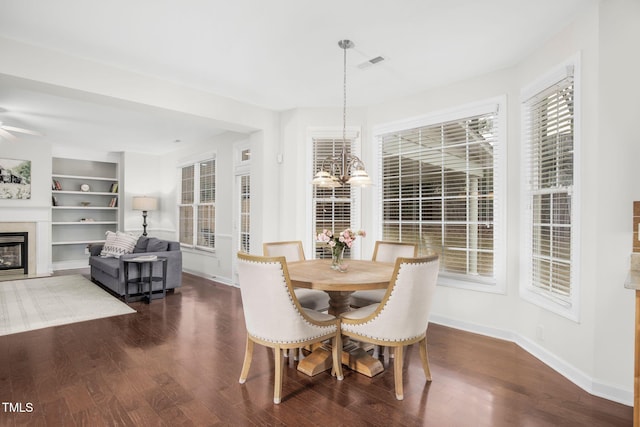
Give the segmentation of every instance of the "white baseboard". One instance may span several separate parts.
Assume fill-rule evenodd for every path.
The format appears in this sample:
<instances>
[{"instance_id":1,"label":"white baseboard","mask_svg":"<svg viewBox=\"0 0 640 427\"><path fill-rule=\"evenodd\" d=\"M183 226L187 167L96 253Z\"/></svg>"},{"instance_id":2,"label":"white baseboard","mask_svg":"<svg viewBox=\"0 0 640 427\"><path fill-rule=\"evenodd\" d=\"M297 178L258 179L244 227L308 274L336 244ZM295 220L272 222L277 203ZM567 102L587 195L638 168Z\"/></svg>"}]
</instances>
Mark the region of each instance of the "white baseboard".
<instances>
[{"instance_id":1,"label":"white baseboard","mask_svg":"<svg viewBox=\"0 0 640 427\"><path fill-rule=\"evenodd\" d=\"M547 350L536 343L514 332L460 321L436 315L432 315L429 321L437 324L508 341L513 342L557 372L590 394L629 406L633 406L633 390L613 386L599 382L582 371Z\"/></svg>"},{"instance_id":2,"label":"white baseboard","mask_svg":"<svg viewBox=\"0 0 640 427\"><path fill-rule=\"evenodd\" d=\"M65 261L53 262L51 265L51 271L75 269L89 268L88 257L86 259Z\"/></svg>"},{"instance_id":3,"label":"white baseboard","mask_svg":"<svg viewBox=\"0 0 640 427\"><path fill-rule=\"evenodd\" d=\"M232 280L229 278L218 276L208 275L201 273L203 272L195 271L183 268L183 272L199 277L209 280L216 281L216 282L235 287Z\"/></svg>"}]
</instances>

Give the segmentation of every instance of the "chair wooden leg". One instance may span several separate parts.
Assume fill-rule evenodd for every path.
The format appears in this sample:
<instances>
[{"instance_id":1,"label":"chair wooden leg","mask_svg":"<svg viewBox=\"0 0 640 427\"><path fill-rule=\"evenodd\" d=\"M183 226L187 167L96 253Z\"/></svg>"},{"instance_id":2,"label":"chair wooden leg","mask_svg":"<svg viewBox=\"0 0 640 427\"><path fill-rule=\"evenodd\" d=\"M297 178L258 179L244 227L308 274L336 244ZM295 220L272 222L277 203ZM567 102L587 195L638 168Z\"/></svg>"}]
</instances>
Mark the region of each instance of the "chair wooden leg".
<instances>
[{"instance_id":1,"label":"chair wooden leg","mask_svg":"<svg viewBox=\"0 0 640 427\"><path fill-rule=\"evenodd\" d=\"M394 356L395 354L394 363L394 371L395 391L397 400L403 400L403 347L404 346L400 345L394 348Z\"/></svg>"},{"instance_id":2,"label":"chair wooden leg","mask_svg":"<svg viewBox=\"0 0 640 427\"><path fill-rule=\"evenodd\" d=\"M342 362L342 341L340 332L338 332L335 337L333 341L332 351L333 363L333 368L332 373L336 375L337 380L343 380L344 376L343 377Z\"/></svg>"},{"instance_id":3,"label":"chair wooden leg","mask_svg":"<svg viewBox=\"0 0 640 427\"><path fill-rule=\"evenodd\" d=\"M247 338L245 351L245 355L239 381L242 384L244 384L247 378L252 359L254 344L248 335Z\"/></svg>"},{"instance_id":4,"label":"chair wooden leg","mask_svg":"<svg viewBox=\"0 0 640 427\"><path fill-rule=\"evenodd\" d=\"M275 404L279 404L281 401L281 395L283 376L283 369L282 364L283 358L281 349L277 348L275 354L275 365L274 388L274 400L273 400Z\"/></svg>"},{"instance_id":5,"label":"chair wooden leg","mask_svg":"<svg viewBox=\"0 0 640 427\"><path fill-rule=\"evenodd\" d=\"M427 381L432 381L432 378L429 365L427 348L426 343L426 336L418 344L420 350L420 354L422 365Z\"/></svg>"}]
</instances>

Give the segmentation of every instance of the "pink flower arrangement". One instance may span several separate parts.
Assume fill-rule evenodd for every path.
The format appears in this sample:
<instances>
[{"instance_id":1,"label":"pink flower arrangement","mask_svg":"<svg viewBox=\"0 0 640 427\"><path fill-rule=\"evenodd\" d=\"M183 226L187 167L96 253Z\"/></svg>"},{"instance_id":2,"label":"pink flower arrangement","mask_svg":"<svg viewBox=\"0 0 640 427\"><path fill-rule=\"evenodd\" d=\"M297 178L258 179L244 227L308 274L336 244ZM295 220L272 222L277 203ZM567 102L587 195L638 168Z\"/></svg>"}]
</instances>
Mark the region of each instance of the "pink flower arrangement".
<instances>
[{"instance_id":1,"label":"pink flower arrangement","mask_svg":"<svg viewBox=\"0 0 640 427\"><path fill-rule=\"evenodd\" d=\"M340 250L346 247L351 248L353 243L356 239L356 236L366 237L366 232L362 230L355 232L351 229L346 229L335 236L331 230L324 229L322 232L317 235L317 240L320 242L324 242L328 244L333 250L337 249Z\"/></svg>"}]
</instances>

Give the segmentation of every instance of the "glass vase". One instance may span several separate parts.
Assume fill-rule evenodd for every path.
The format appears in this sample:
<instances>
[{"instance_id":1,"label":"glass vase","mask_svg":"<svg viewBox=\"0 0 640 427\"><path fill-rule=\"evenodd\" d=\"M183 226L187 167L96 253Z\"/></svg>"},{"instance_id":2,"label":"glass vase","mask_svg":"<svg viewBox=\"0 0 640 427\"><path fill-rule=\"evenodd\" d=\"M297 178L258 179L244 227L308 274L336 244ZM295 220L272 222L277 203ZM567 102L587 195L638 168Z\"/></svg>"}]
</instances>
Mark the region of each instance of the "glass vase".
<instances>
[{"instance_id":1,"label":"glass vase","mask_svg":"<svg viewBox=\"0 0 640 427\"><path fill-rule=\"evenodd\" d=\"M332 258L331 269L338 271L343 272L345 271L343 267L344 246L335 246L332 250Z\"/></svg>"}]
</instances>

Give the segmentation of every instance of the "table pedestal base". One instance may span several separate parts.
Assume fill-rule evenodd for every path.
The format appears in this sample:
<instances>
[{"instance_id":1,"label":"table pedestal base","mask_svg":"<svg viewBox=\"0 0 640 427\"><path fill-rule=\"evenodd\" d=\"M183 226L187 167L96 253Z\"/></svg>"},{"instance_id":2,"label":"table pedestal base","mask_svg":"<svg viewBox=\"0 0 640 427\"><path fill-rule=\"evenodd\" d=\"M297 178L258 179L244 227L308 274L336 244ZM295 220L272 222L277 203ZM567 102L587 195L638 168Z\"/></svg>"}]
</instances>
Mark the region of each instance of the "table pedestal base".
<instances>
[{"instance_id":1,"label":"table pedestal base","mask_svg":"<svg viewBox=\"0 0 640 427\"><path fill-rule=\"evenodd\" d=\"M329 303L328 314L338 317L342 314L350 310L350 296L354 291L370 289L386 289L389 285L394 268L392 263L377 262L357 260L350 260L349 270L345 272L337 272L329 269L329 260L312 260L308 261L287 263L292 286L302 288L324 290L329 296ZM366 350L359 347L357 342L351 342L348 337L343 336L342 364L349 368L369 377L373 377L384 370L382 362L368 354ZM316 375L332 368L332 357L331 346L326 344L319 348L314 349L311 353L298 363L298 370L310 376Z\"/></svg>"},{"instance_id":2,"label":"table pedestal base","mask_svg":"<svg viewBox=\"0 0 640 427\"><path fill-rule=\"evenodd\" d=\"M316 349L299 362L297 369L305 374L309 376L314 376L332 368L332 358L331 349L322 347Z\"/></svg>"},{"instance_id":3,"label":"table pedestal base","mask_svg":"<svg viewBox=\"0 0 640 427\"><path fill-rule=\"evenodd\" d=\"M380 360L374 358L363 349L357 346L355 343L349 342L344 346L342 354L342 364L347 366L351 369L369 377L373 377L384 370L383 366ZM332 368L332 354L330 346L324 346L316 349L302 360L298 365L298 370L310 376L313 376Z\"/></svg>"}]
</instances>

